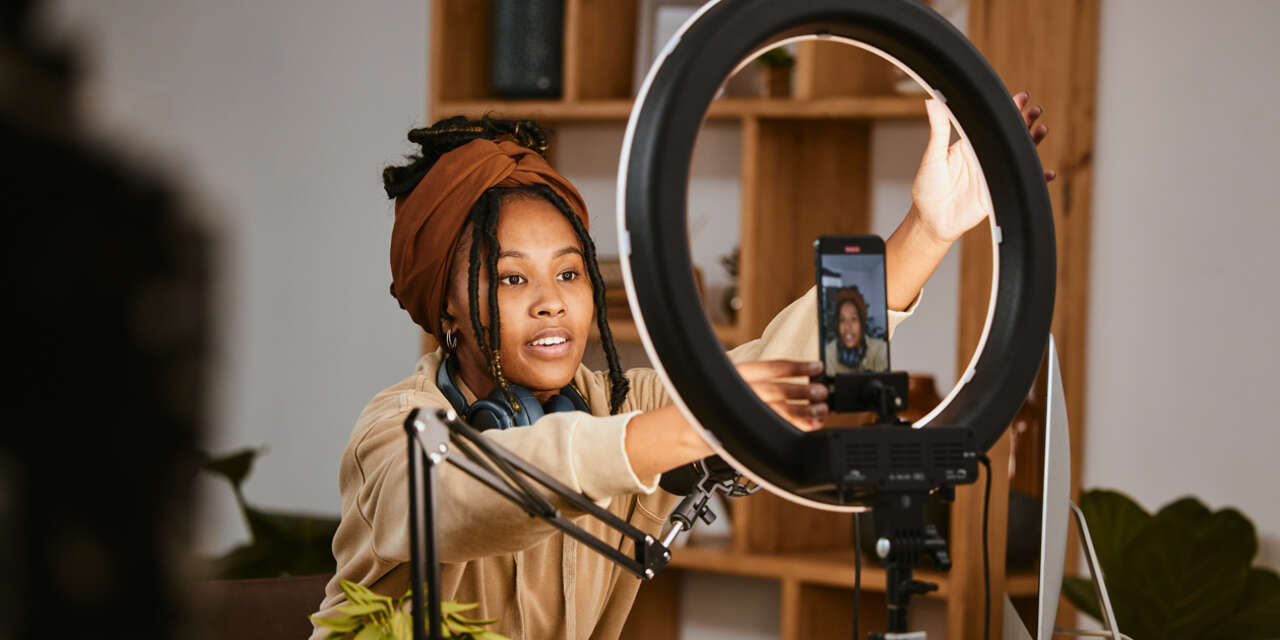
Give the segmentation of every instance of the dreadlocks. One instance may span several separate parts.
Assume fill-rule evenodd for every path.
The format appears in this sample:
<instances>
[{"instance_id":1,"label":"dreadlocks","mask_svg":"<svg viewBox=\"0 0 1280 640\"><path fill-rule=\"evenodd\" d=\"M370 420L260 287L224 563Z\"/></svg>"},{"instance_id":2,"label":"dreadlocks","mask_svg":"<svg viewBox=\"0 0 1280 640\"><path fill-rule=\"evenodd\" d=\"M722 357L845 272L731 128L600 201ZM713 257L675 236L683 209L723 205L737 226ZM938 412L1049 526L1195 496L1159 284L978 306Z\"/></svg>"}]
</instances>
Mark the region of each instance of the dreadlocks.
<instances>
[{"instance_id":1,"label":"dreadlocks","mask_svg":"<svg viewBox=\"0 0 1280 640\"><path fill-rule=\"evenodd\" d=\"M581 245L593 293L597 325L609 368L610 398L610 413L617 413L629 390L629 383L623 374L607 318L604 282L600 274L594 244L583 222L562 197L545 184L523 187L496 187L486 190L474 204L469 215L471 238L467 267L469 318L480 351L487 360L489 372L506 397L513 410L520 410L504 374L501 356L500 318L498 304L497 262L500 251L497 239L497 227L502 204L516 198L538 198L549 202L566 217ZM421 147L421 156L411 157L408 165L387 167L383 172L384 189L390 198L408 195L444 154L478 138L513 141L545 156L548 147L546 133L536 122L528 120L498 120L486 116L477 121L458 116L440 121L430 127L411 130L407 138ZM480 312L480 274L482 265L488 275L487 299L489 310L486 327Z\"/></svg>"}]
</instances>

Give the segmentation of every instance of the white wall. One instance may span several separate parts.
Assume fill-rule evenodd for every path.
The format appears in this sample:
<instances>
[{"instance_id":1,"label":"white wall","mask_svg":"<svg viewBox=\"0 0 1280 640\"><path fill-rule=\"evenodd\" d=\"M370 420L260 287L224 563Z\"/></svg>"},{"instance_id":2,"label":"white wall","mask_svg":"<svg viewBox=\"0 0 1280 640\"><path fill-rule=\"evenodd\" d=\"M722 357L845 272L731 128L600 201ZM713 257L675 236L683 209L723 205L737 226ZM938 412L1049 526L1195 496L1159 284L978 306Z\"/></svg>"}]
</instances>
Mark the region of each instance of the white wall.
<instances>
[{"instance_id":1,"label":"white wall","mask_svg":"<svg viewBox=\"0 0 1280 640\"><path fill-rule=\"evenodd\" d=\"M1235 505L1254 520L1264 541L1264 562L1280 568L1280 490L1274 474L1280 443L1280 392L1280 354L1275 333L1280 304L1275 244L1280 231L1276 149L1280 148L1280 90L1275 81L1280 53L1280 3L1268 0L1218 2L1129 0L1102 3L1093 215L1093 247L1089 329L1084 486L1119 488L1153 510L1181 495L1196 494L1212 507Z\"/></svg>"},{"instance_id":2,"label":"white wall","mask_svg":"<svg viewBox=\"0 0 1280 640\"><path fill-rule=\"evenodd\" d=\"M214 424L206 445L216 453L250 445L268 448L245 488L248 499L263 505L338 514L337 463L359 410L376 391L410 373L417 353L416 331L388 293L391 207L381 190L380 168L411 150L404 134L424 119L426 11L420 0L375 3L231 0L65 0L50 7L50 30L86 38L90 77L85 110L96 127L186 186L220 231L223 257L217 323L221 347L210 397ZM247 536L225 485L209 482L201 536L203 549L222 549Z\"/></svg>"}]
</instances>

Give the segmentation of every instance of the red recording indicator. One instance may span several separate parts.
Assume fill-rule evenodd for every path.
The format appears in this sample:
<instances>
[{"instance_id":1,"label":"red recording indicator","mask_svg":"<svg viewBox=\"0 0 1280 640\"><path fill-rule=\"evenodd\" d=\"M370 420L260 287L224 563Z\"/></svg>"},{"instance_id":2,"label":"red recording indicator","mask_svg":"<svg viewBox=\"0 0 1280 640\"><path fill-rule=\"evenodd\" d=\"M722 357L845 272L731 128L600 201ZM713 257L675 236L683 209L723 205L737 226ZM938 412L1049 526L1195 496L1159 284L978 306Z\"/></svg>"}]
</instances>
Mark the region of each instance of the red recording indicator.
<instances>
[{"instance_id":1,"label":"red recording indicator","mask_svg":"<svg viewBox=\"0 0 1280 640\"><path fill-rule=\"evenodd\" d=\"M857 245L852 245L850 246L844 246L844 253L861 253L861 247Z\"/></svg>"}]
</instances>

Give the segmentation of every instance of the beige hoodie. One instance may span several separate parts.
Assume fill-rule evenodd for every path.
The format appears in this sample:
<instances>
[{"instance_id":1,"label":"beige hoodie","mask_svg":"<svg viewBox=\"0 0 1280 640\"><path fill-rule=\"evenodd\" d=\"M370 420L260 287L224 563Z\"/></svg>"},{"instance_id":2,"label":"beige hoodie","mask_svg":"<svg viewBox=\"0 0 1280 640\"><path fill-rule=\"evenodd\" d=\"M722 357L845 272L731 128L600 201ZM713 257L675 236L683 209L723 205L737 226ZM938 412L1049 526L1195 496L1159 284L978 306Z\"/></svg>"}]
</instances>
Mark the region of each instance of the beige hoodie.
<instances>
[{"instance_id":1,"label":"beige hoodie","mask_svg":"<svg viewBox=\"0 0 1280 640\"><path fill-rule=\"evenodd\" d=\"M641 581L610 561L519 508L460 471L445 465L437 473L437 520L443 599L481 604L474 616L499 619L490 629L517 639L618 638ZM439 350L421 357L412 376L377 394L361 413L340 464L339 479L343 507L342 520L332 545L338 571L327 586L320 617L341 615L335 609L346 602L337 580L345 578L397 597L408 589L407 454L403 422L413 408L451 406L434 383L443 353ZM657 536L680 498L657 488L658 477L637 478L624 449L625 428L632 415L671 404L657 372L639 368L626 373L632 387L618 414L609 416L607 376L580 366L573 383L591 408L591 414L573 411L546 415L534 425L483 434L645 532ZM731 350L728 357L735 362L782 358L813 359L818 355L816 293L812 289L773 318L762 337ZM631 543L593 518L553 498L562 513L584 529L630 555ZM890 313L889 333L916 308ZM326 638L327 630L318 626L311 639ZM469 402L475 395L460 385Z\"/></svg>"}]
</instances>

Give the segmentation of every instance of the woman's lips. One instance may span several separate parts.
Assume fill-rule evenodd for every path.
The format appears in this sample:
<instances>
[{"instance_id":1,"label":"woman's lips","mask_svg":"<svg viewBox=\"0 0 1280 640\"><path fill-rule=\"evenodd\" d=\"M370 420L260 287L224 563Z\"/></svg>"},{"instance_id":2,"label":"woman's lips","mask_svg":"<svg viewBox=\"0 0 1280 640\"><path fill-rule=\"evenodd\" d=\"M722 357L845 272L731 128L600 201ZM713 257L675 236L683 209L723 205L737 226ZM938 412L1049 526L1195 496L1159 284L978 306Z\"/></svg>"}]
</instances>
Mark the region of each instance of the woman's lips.
<instances>
[{"instance_id":1,"label":"woman's lips","mask_svg":"<svg viewBox=\"0 0 1280 640\"><path fill-rule=\"evenodd\" d=\"M533 338L524 344L525 351L539 359L556 359L569 354L572 337L568 331L563 329L548 329L536 333Z\"/></svg>"}]
</instances>

